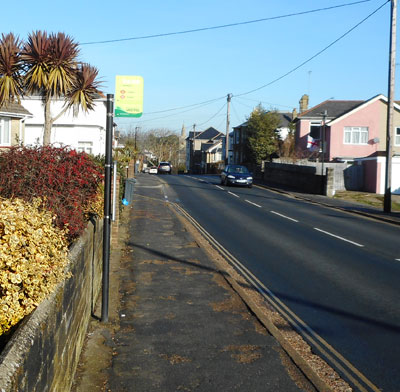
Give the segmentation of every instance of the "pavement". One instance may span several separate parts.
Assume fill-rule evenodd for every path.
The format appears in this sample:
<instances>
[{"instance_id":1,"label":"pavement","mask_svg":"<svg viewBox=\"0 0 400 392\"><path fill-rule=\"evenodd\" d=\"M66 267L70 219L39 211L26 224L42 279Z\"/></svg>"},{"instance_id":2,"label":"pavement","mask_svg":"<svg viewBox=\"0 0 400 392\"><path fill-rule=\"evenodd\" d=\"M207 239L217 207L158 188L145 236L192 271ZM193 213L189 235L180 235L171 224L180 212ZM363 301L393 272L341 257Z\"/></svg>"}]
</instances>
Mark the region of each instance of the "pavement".
<instances>
[{"instance_id":1,"label":"pavement","mask_svg":"<svg viewBox=\"0 0 400 392\"><path fill-rule=\"evenodd\" d=\"M76 392L85 391L164 391L275 391L315 391L314 387L294 364L277 341L259 321L225 279L225 274L199 244L165 200L160 187L155 186L151 176L144 176L136 183L134 199L130 206L124 207L121 229L121 245L119 249L112 249L111 267L110 311L109 323L102 323L94 318L91 322L85 345L72 390ZM101 314L98 307L95 314Z\"/></svg>"},{"instance_id":2,"label":"pavement","mask_svg":"<svg viewBox=\"0 0 400 392\"><path fill-rule=\"evenodd\" d=\"M136 184L132 204L123 208L119 246L113 247L111 254L110 322L102 323L96 318L92 319L85 345L72 390L73 392L110 391L122 392L129 391L145 392L150 391L275 391L316 391L315 387L295 365L276 339L270 334L229 283L225 273L202 247L164 198L161 187L156 186L151 176L142 176ZM397 224L400 224L400 213L386 214L374 208L318 195L310 195L275 187L270 184L271 189L313 202ZM99 303L95 314L100 315Z\"/></svg>"}]
</instances>

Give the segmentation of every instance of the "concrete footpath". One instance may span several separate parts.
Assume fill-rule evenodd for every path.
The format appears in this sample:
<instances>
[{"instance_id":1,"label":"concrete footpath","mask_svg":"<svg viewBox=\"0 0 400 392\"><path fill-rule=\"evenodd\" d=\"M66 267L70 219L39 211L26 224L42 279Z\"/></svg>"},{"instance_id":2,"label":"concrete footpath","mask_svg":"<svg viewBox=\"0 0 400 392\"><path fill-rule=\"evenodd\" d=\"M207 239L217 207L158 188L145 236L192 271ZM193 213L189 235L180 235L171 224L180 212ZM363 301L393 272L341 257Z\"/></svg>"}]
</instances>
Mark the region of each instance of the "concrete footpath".
<instances>
[{"instance_id":1,"label":"concrete footpath","mask_svg":"<svg viewBox=\"0 0 400 392\"><path fill-rule=\"evenodd\" d=\"M144 179L135 192L133 204L125 208L122 226L122 247L112 252L110 307L110 323L102 324L97 320L92 320L88 337L75 380L73 391L135 391L139 392L150 391L275 391L315 391L313 387L292 362L277 342L259 322L229 285L218 268L183 225L177 216L163 199L162 189L145 183L141 192Z\"/></svg>"}]
</instances>

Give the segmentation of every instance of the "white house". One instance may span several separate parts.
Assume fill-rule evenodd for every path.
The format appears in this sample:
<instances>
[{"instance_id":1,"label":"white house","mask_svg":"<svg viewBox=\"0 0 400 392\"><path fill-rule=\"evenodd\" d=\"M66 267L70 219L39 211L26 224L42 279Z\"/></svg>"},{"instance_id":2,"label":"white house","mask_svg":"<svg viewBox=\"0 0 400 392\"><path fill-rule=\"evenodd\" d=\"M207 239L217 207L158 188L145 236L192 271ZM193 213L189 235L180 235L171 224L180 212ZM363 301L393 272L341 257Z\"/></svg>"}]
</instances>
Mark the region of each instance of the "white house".
<instances>
[{"instance_id":1,"label":"white house","mask_svg":"<svg viewBox=\"0 0 400 392\"><path fill-rule=\"evenodd\" d=\"M60 118L56 120L52 127L51 144L57 146L66 145L78 151L83 151L95 155L105 155L105 150L106 108L106 98L99 98L95 100L94 110L87 112L79 111L78 115L74 118L72 109L67 110ZM26 119L24 132L22 139L24 145L33 145L42 144L44 127L44 106L40 96L33 96L29 97L24 97L21 101L22 106L33 115ZM65 101L62 98L52 103L51 110L52 116L56 116L62 109Z\"/></svg>"},{"instance_id":2,"label":"white house","mask_svg":"<svg viewBox=\"0 0 400 392\"><path fill-rule=\"evenodd\" d=\"M17 103L11 103L6 106L0 107L0 149L4 149L17 144L22 141L25 130L25 122L28 118L32 116L30 112L25 108L21 105Z\"/></svg>"}]
</instances>

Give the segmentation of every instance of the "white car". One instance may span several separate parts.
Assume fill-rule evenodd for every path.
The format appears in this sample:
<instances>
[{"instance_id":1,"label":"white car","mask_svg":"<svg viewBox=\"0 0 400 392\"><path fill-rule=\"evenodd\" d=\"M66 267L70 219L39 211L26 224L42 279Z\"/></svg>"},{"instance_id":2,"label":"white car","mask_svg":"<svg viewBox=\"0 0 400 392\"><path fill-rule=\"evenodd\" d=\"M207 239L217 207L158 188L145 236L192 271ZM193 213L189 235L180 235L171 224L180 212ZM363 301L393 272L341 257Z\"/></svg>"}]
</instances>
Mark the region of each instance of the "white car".
<instances>
[{"instance_id":1,"label":"white car","mask_svg":"<svg viewBox=\"0 0 400 392\"><path fill-rule=\"evenodd\" d=\"M150 174L157 174L158 172L158 168L156 166L152 166L151 168L150 166L149 173Z\"/></svg>"}]
</instances>

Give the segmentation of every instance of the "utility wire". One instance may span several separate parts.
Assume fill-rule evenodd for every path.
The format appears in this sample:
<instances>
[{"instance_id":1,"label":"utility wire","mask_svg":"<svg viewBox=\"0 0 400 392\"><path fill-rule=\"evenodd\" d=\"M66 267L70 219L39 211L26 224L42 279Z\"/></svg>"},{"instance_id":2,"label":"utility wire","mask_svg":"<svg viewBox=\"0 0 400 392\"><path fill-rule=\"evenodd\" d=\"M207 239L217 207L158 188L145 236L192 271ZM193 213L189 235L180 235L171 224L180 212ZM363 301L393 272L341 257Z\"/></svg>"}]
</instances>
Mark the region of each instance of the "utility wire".
<instances>
[{"instance_id":1,"label":"utility wire","mask_svg":"<svg viewBox=\"0 0 400 392\"><path fill-rule=\"evenodd\" d=\"M225 102L224 105L211 117L206 121L200 124L197 124L197 126L201 126L207 123L217 116L222 110L223 109L225 108L226 104Z\"/></svg>"},{"instance_id":2,"label":"utility wire","mask_svg":"<svg viewBox=\"0 0 400 392\"><path fill-rule=\"evenodd\" d=\"M243 121L238 114L235 108L235 104L234 106L232 102L231 103L231 107L235 115L237 120L239 123L243 123Z\"/></svg>"},{"instance_id":3,"label":"utility wire","mask_svg":"<svg viewBox=\"0 0 400 392\"><path fill-rule=\"evenodd\" d=\"M79 45L89 45L120 42L156 38L175 35L179 35L198 32L210 30L213 30L226 28L262 22L280 19L297 16L319 12L344 7L355 5L368 2L373 0L362 0L349 3L328 7L311 10L288 14L277 16L258 19L221 25L200 28L173 32L156 34L126 38L99 41L87 42L82 43Z\"/></svg>"},{"instance_id":4,"label":"utility wire","mask_svg":"<svg viewBox=\"0 0 400 392\"><path fill-rule=\"evenodd\" d=\"M191 108L180 112L160 117L150 119L146 120L141 120L140 122L142 123L154 121L163 119L174 116L191 111L192 110L200 108L208 105L218 100L219 99L215 99L213 100L206 101L200 104L190 105ZM224 98L225 100L226 96L223 97L219 98L220 99ZM196 105L198 105L194 108L192 107ZM176 110L174 109L169 109L172 110ZM168 111L170 110L165 110Z\"/></svg>"},{"instance_id":5,"label":"utility wire","mask_svg":"<svg viewBox=\"0 0 400 392\"><path fill-rule=\"evenodd\" d=\"M169 109L159 111L149 112L145 112L144 114L148 115L162 113L170 111L178 110L205 104L211 103L219 100L223 98L225 98L225 96L221 96L223 97L220 97L202 102L185 106Z\"/></svg>"},{"instance_id":6,"label":"utility wire","mask_svg":"<svg viewBox=\"0 0 400 392\"><path fill-rule=\"evenodd\" d=\"M272 107L281 107L288 108L292 109L293 107L294 106L283 105L275 103L272 103L261 100L246 98L237 96L235 97L244 100L256 102L269 105Z\"/></svg>"},{"instance_id":7,"label":"utility wire","mask_svg":"<svg viewBox=\"0 0 400 392\"><path fill-rule=\"evenodd\" d=\"M392 0L387 0L387 1L366 17L342 35L327 46L300 64L284 74L268 83L252 90L237 95L233 95L233 97L240 97L244 95L247 95L256 91L260 90L273 84L284 78L290 74L294 72L327 50L342 39L349 34L381 9Z\"/></svg>"},{"instance_id":8,"label":"utility wire","mask_svg":"<svg viewBox=\"0 0 400 392\"><path fill-rule=\"evenodd\" d=\"M264 85L254 89L241 94L231 95L236 98L243 97L244 96L269 86L279 81L300 68L327 50L354 30L371 17L392 0L388 0L366 17L334 41L311 57L292 69L281 76ZM143 113L146 114L153 114L166 112L176 110L190 108L196 109L207 105L220 99L226 98L224 97L217 98L199 103L161 111L155 112ZM194 109L189 109L184 111L176 113L170 115L147 120L142 120L141 123L153 121L162 119L183 113L193 110ZM350 5L360 3L359 2L347 4ZM360 2L372 1L370 0L365 0Z\"/></svg>"}]
</instances>

